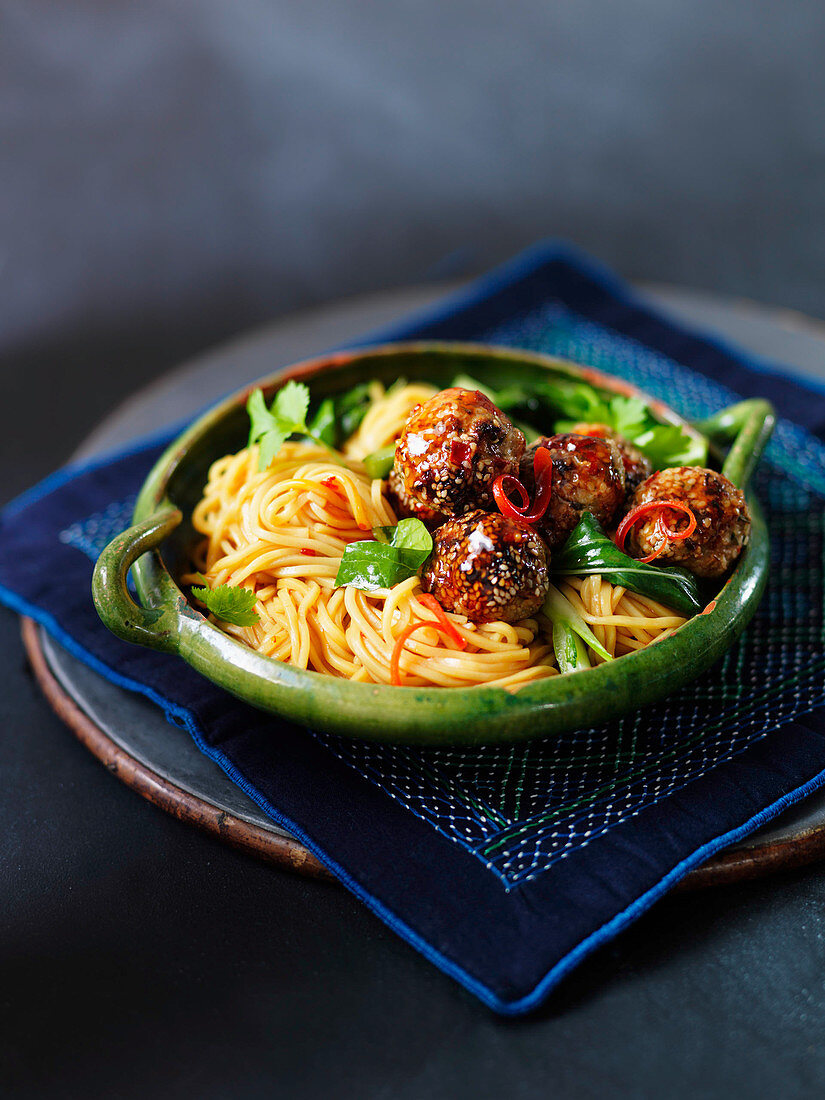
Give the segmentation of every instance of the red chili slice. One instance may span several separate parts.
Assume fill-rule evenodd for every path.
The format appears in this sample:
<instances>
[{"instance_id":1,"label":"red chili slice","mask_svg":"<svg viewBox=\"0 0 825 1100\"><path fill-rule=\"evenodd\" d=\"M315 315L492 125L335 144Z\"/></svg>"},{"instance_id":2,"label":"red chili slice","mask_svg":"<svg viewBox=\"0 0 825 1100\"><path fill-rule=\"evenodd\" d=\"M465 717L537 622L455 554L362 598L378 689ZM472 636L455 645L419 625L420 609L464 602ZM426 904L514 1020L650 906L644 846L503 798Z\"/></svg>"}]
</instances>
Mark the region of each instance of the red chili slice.
<instances>
[{"instance_id":1,"label":"red chili slice","mask_svg":"<svg viewBox=\"0 0 825 1100\"><path fill-rule=\"evenodd\" d=\"M438 601L432 594L423 594L418 596L418 601L429 609L435 614L439 624L457 646L462 650L466 649L467 642L447 616L446 613Z\"/></svg>"},{"instance_id":2,"label":"red chili slice","mask_svg":"<svg viewBox=\"0 0 825 1100\"><path fill-rule=\"evenodd\" d=\"M317 551L311 548L300 548L300 554L306 556L312 557L317 556Z\"/></svg>"},{"instance_id":3,"label":"red chili slice","mask_svg":"<svg viewBox=\"0 0 825 1100\"><path fill-rule=\"evenodd\" d=\"M534 476L537 489L532 508L530 512L522 517L527 523L534 523L541 519L549 505L552 489L552 474L553 470L552 455L547 448L541 447L536 450L534 458Z\"/></svg>"},{"instance_id":4,"label":"red chili slice","mask_svg":"<svg viewBox=\"0 0 825 1100\"><path fill-rule=\"evenodd\" d=\"M552 489L552 457L549 451L543 447L537 449L534 458L534 472L536 492L531 506L528 491L521 481L512 475L500 475L493 484L493 495L501 513L511 519L518 519L529 524L533 524L543 517L549 503ZM508 491L518 493L521 500L520 506L513 503L507 495Z\"/></svg>"},{"instance_id":5,"label":"red chili slice","mask_svg":"<svg viewBox=\"0 0 825 1100\"><path fill-rule=\"evenodd\" d=\"M525 487L518 478L512 475L500 475L493 483L493 495L501 513L511 519L521 519L528 508L530 503L529 495ZM521 508L512 503L507 495L508 490L519 494L522 502Z\"/></svg>"},{"instance_id":6,"label":"red chili slice","mask_svg":"<svg viewBox=\"0 0 825 1100\"><path fill-rule=\"evenodd\" d=\"M649 562L659 555L665 548L667 539L682 541L690 536L696 528L697 523L695 515L687 505L677 500L666 499L657 501L650 501L639 505L633 509L623 518L616 531L615 541L618 548L624 552L626 537L632 527L644 516L658 509L661 513L656 522L656 533L662 535L662 541L653 554L639 560L643 562ZM681 512L688 516L688 526L683 530L674 530L667 525L664 516L669 509Z\"/></svg>"}]
</instances>

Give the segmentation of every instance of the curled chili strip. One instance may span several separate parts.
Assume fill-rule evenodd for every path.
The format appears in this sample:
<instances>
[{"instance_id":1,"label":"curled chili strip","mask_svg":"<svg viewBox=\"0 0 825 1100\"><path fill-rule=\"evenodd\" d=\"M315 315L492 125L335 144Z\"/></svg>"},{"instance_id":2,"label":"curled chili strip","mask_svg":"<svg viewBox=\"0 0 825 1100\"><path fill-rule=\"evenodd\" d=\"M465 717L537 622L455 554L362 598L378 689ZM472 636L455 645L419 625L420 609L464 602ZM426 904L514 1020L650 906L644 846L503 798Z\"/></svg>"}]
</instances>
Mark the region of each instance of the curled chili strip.
<instances>
[{"instance_id":1,"label":"curled chili strip","mask_svg":"<svg viewBox=\"0 0 825 1100\"><path fill-rule=\"evenodd\" d=\"M546 448L541 447L536 450L534 458L534 472L536 491L532 504L527 490L521 481L513 475L500 475L493 483L493 495L501 513L511 519L533 524L543 517L549 503L552 489L552 456ZM517 505L509 498L508 491L519 494L521 504Z\"/></svg>"},{"instance_id":2,"label":"curled chili strip","mask_svg":"<svg viewBox=\"0 0 825 1100\"><path fill-rule=\"evenodd\" d=\"M466 649L467 642L447 616L446 613L438 601L432 594L423 594L418 596L418 601L434 613L438 622L444 631L456 645L460 650Z\"/></svg>"},{"instance_id":3,"label":"curled chili strip","mask_svg":"<svg viewBox=\"0 0 825 1100\"><path fill-rule=\"evenodd\" d=\"M667 540L669 535L677 540L682 538L679 532L674 532L664 524L663 517L664 513L662 513L656 518L654 529L654 533L658 538L656 549L650 554L637 560L644 564L648 564L660 556L667 545Z\"/></svg>"},{"instance_id":4,"label":"curled chili strip","mask_svg":"<svg viewBox=\"0 0 825 1100\"><path fill-rule=\"evenodd\" d=\"M397 638L393 649L390 667L392 686L402 686L400 670L400 658L409 637L416 631L425 627L437 630L446 634L450 633L439 622L428 620L417 620L406 627Z\"/></svg>"},{"instance_id":5,"label":"curled chili strip","mask_svg":"<svg viewBox=\"0 0 825 1100\"><path fill-rule=\"evenodd\" d=\"M522 482L516 477L512 475L501 475L493 482L493 495L501 513L511 519L517 519L522 518L530 503L528 492ZM507 491L519 494L522 503L520 507L514 504L507 495Z\"/></svg>"},{"instance_id":6,"label":"curled chili strip","mask_svg":"<svg viewBox=\"0 0 825 1100\"><path fill-rule=\"evenodd\" d=\"M643 517L654 511L660 511L655 524L655 532L661 539L655 551L651 554L638 560L643 563L648 563L658 557L666 548L667 540L682 541L690 536L696 528L697 520L692 510L683 502L667 499L668 500L650 501L639 505L633 509L623 518L616 531L615 541L618 548L624 552L626 537L633 526ZM675 530L668 526L665 517L668 510L680 512L688 517L688 525L682 530Z\"/></svg>"}]
</instances>

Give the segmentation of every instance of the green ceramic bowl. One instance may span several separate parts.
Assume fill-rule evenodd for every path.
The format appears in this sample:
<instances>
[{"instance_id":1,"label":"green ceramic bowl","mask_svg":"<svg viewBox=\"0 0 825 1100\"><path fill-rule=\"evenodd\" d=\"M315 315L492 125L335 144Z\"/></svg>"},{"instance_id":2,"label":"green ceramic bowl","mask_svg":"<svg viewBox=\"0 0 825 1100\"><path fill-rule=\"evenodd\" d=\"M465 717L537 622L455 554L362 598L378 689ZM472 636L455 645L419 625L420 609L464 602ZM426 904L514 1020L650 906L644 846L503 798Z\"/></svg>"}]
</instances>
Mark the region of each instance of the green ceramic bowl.
<instances>
[{"instance_id":1,"label":"green ceramic bowl","mask_svg":"<svg viewBox=\"0 0 825 1100\"><path fill-rule=\"evenodd\" d=\"M699 675L723 654L751 619L764 588L768 567L768 537L756 499L748 497L753 523L751 542L730 578L703 611L670 637L646 649L583 672L527 684L515 693L492 687L454 688L391 687L350 682L295 668L254 652L213 626L186 598L175 578L183 572L195 534L188 519L201 494L209 466L218 456L244 447L249 427L245 406L250 386L204 415L166 450L147 478L135 507L134 526L113 540L100 557L93 580L93 594L100 617L113 632L126 640L178 655L207 678L252 705L315 728L349 736L421 744L480 744L530 738L598 724L660 699ZM290 377L309 382L314 399L340 392L365 379L424 379L444 388L460 372L493 386L548 377L583 378L603 392L640 393L624 382L565 361L529 353L483 346L427 343L394 345L330 355L297 365L260 383L268 399ZM768 403L755 400L736 406L699 426L717 445L732 444L723 469L743 487L771 432L774 417ZM660 419L696 431L668 408L642 395ZM132 567L141 606L130 597L125 578Z\"/></svg>"}]
</instances>

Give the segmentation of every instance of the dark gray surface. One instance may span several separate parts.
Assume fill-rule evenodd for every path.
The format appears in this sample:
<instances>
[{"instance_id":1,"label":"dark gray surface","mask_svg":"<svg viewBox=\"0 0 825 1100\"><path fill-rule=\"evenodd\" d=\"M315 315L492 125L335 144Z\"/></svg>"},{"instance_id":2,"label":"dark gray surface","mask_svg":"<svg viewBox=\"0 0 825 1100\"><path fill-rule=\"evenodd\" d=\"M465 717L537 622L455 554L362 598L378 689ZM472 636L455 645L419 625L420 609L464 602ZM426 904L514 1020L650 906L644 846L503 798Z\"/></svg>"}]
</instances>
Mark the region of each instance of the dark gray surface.
<instances>
[{"instance_id":1,"label":"dark gray surface","mask_svg":"<svg viewBox=\"0 0 825 1100\"><path fill-rule=\"evenodd\" d=\"M819 867L769 880L666 900L575 974L536 1017L502 1022L414 953L339 887L292 877L239 854L153 808L110 776L54 717L26 669L14 615L1 613L0 644L6 675L0 702L0 775L0 1091L19 1098L200 1096L203 1100L354 1097L387 1100L562 1097L577 1098L809 1098L825 1091L825 984L825 870ZM23 417L8 419L5 439L21 466L35 453L54 467L73 443L73 419L97 376L91 363L55 431L38 438ZM49 383L52 374L18 380L32 402ZM117 379L124 397L133 380Z\"/></svg>"},{"instance_id":2,"label":"dark gray surface","mask_svg":"<svg viewBox=\"0 0 825 1100\"><path fill-rule=\"evenodd\" d=\"M334 346L426 307L434 298L459 289L445 286L438 290L416 288L365 297L305 312L222 347L174 371L112 412L79 448L78 457L88 457L123 444L147 432L191 416L205 404L282 366L305 357L320 346ZM196 797L279 835L284 835L215 764L200 754L191 739L169 725L154 706L108 683L41 633L45 653L55 675L72 698L117 744L158 774ZM791 341L783 314L671 288L647 288L651 298L673 315L699 329L713 327L719 335L764 353L772 347L794 351L793 367L820 379L825 379L825 328L820 332L798 317ZM825 819L825 790L795 806L742 843L739 847L798 837L800 833L822 826Z\"/></svg>"},{"instance_id":3,"label":"dark gray surface","mask_svg":"<svg viewBox=\"0 0 825 1100\"><path fill-rule=\"evenodd\" d=\"M61 647L41 628L40 637L42 649L51 670L64 690L92 721L133 758L180 789L225 812L280 836L289 835L261 812L250 798L224 774L221 768L198 750L187 731L167 722L157 706L140 696L115 687Z\"/></svg>"}]
</instances>

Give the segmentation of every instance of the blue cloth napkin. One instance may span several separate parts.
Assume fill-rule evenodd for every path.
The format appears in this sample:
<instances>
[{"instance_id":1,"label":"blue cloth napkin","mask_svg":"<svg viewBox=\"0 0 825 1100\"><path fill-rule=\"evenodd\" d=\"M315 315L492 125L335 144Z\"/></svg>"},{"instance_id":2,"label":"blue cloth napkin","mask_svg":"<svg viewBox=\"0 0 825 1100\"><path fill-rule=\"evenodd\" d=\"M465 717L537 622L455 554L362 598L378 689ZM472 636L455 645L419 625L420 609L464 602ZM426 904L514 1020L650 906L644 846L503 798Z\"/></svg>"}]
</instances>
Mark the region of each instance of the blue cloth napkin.
<instances>
[{"instance_id":1,"label":"blue cloth napkin","mask_svg":"<svg viewBox=\"0 0 825 1100\"><path fill-rule=\"evenodd\" d=\"M825 388L817 388L706 336L694 334L662 317L595 263L557 244L538 246L431 311L361 342L417 337L482 341L558 354L626 378L691 417L703 417L740 398L761 395L772 399L782 419L755 482L771 522L773 564L768 594L744 639L710 673L666 701L615 723L522 745L463 751L385 746L318 735L250 709L201 678L178 659L121 643L101 626L88 595L92 561L107 540L128 524L136 492L163 445L155 439L95 462L62 470L9 506L0 519L0 596L10 607L41 622L57 640L112 682L152 699L271 816L304 842L370 909L433 962L500 1013L515 1014L534 1008L577 963L635 919L689 870L825 781L825 643L822 564L825 510Z\"/></svg>"}]
</instances>

